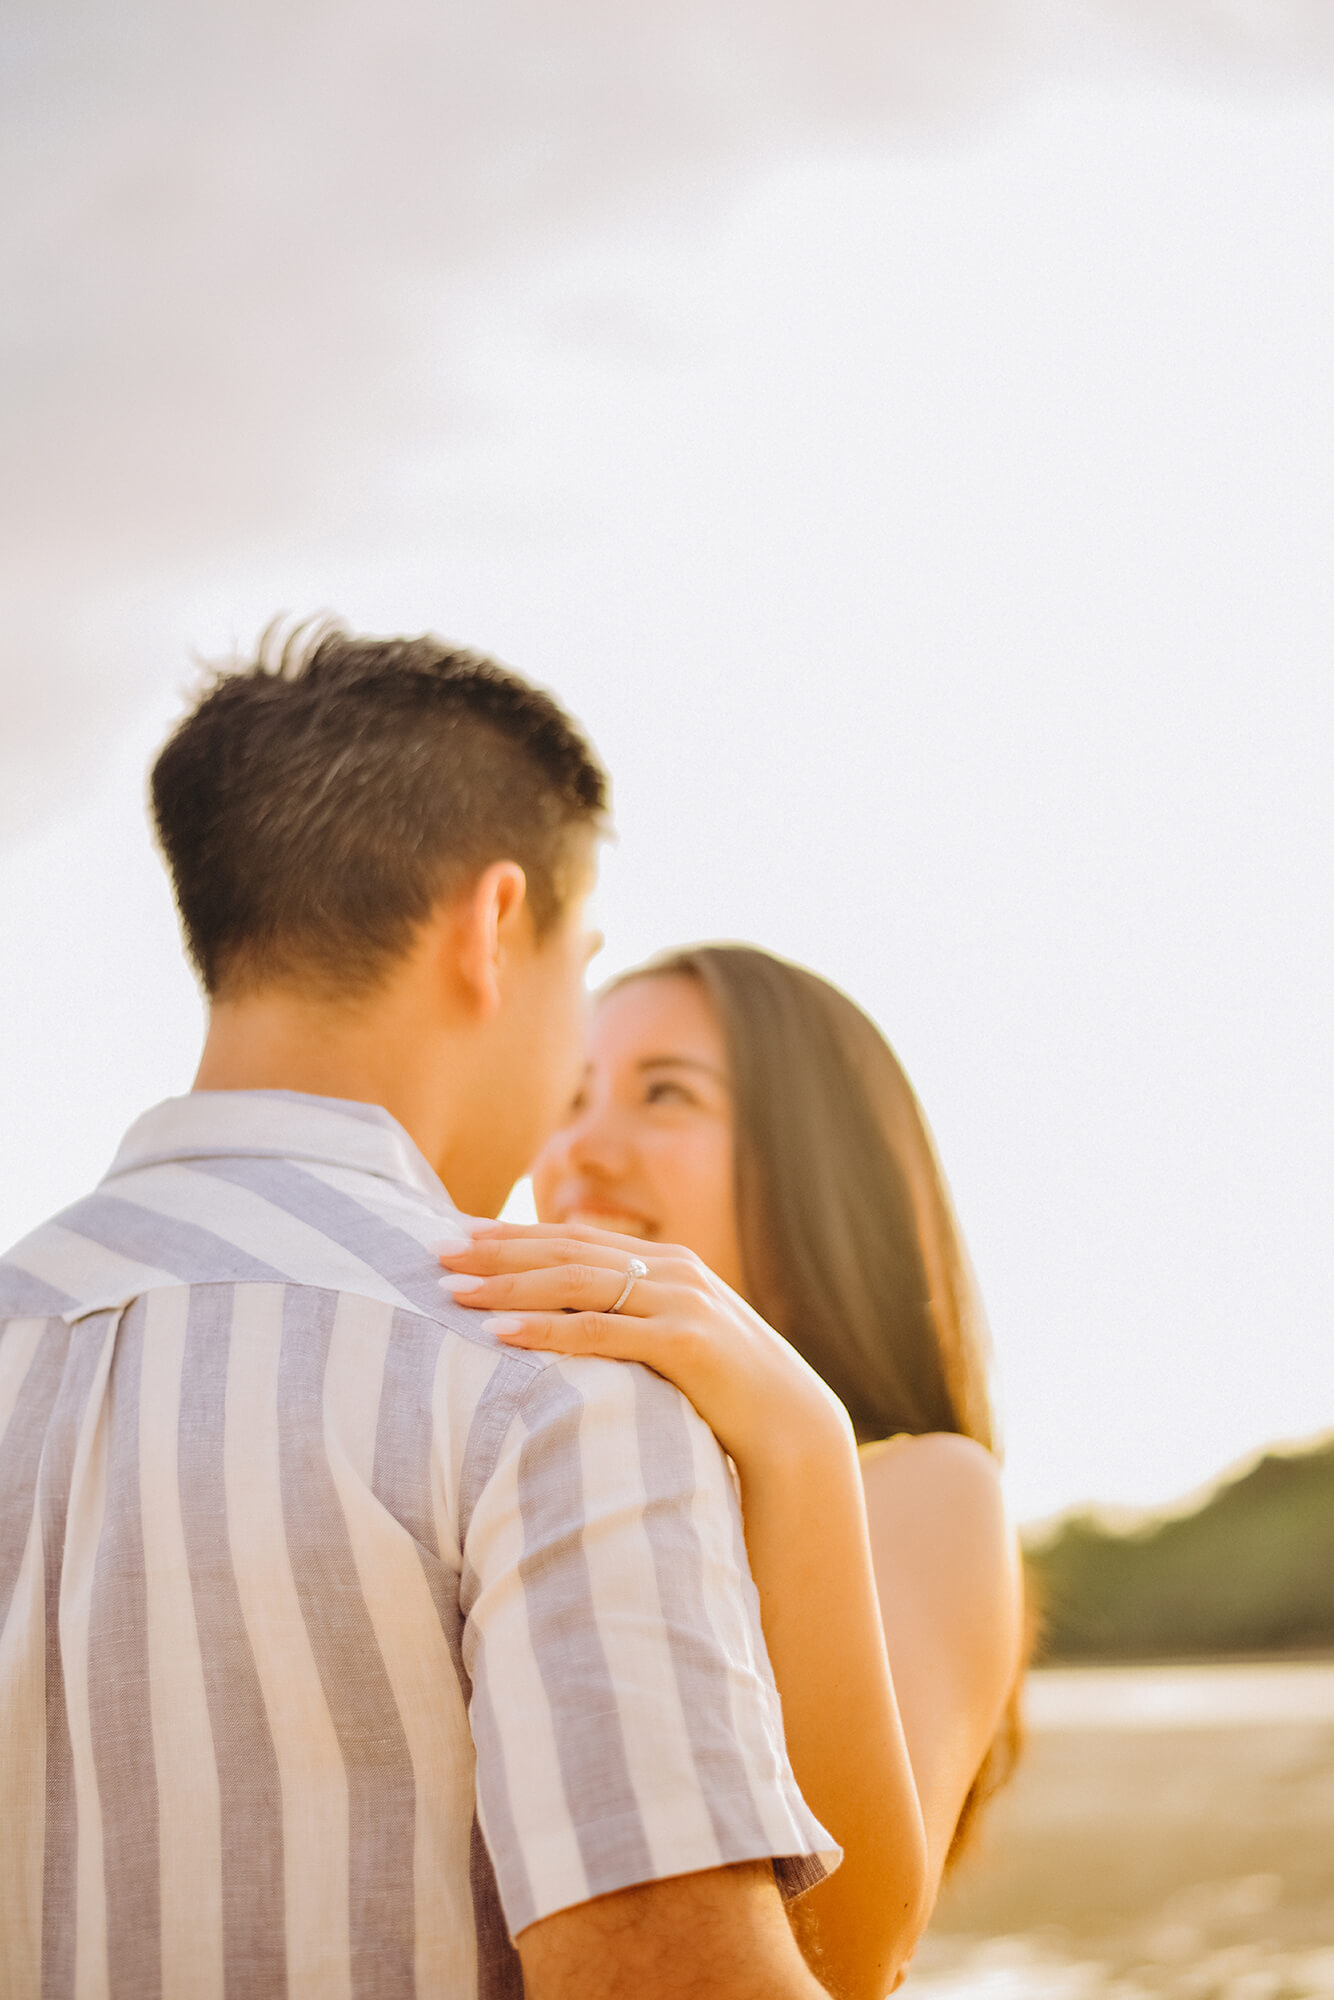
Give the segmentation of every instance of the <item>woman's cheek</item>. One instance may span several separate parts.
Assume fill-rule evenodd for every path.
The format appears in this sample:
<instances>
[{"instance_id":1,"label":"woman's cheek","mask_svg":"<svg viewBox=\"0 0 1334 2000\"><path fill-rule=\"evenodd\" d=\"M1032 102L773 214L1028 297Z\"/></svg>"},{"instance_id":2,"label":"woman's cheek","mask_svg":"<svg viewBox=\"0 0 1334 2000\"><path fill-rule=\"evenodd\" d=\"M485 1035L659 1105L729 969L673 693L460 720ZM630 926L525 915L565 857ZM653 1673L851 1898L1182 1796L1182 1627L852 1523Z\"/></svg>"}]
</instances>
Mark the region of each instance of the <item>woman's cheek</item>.
<instances>
[{"instance_id":1,"label":"woman's cheek","mask_svg":"<svg viewBox=\"0 0 1334 2000\"><path fill-rule=\"evenodd\" d=\"M731 1150L710 1134L707 1143L698 1143L677 1155L675 1175L663 1178L673 1180L677 1197L672 1201L665 1186L661 1216L663 1237L695 1252L724 1281L735 1285L740 1262L734 1215Z\"/></svg>"}]
</instances>

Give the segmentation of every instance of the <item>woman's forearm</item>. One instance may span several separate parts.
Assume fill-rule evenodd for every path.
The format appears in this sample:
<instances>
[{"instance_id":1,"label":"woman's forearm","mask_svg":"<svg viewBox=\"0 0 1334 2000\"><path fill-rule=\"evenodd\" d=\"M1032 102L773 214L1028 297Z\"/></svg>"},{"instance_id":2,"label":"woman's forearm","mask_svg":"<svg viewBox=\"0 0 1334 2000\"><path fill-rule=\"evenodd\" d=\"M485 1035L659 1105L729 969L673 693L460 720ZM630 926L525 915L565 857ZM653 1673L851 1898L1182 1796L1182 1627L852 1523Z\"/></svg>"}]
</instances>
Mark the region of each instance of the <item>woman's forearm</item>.
<instances>
[{"instance_id":1,"label":"woman's forearm","mask_svg":"<svg viewBox=\"0 0 1334 2000\"><path fill-rule=\"evenodd\" d=\"M851 2000L883 2000L911 1952L926 1914L926 1851L922 1820L888 1662L869 1544L863 1488L854 1443L844 1421L821 1419L787 1447L776 1437L760 1459L738 1465L747 1545L761 1604L765 1636L782 1704L789 1757L804 1798L844 1849L842 1867L803 1899L798 1930L832 1991Z\"/></svg>"}]
</instances>

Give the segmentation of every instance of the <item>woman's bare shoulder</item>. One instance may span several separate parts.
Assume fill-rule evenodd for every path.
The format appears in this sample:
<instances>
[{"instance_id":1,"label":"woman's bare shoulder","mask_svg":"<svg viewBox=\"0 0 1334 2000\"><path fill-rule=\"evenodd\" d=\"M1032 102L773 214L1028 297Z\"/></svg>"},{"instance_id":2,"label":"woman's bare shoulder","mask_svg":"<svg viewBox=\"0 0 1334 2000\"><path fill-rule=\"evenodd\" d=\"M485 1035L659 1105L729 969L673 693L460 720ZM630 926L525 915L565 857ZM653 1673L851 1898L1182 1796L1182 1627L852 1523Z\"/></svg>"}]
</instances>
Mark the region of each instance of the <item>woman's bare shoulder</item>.
<instances>
[{"instance_id":1,"label":"woman's bare shoulder","mask_svg":"<svg viewBox=\"0 0 1334 2000\"><path fill-rule=\"evenodd\" d=\"M887 1448L863 1456L863 1479L873 1554L883 1600L899 1618L917 1619L922 1633L930 1633L935 1662L950 1658L955 1679L967 1686L988 1718L1011 1682L1020 1642L1022 1590L1017 1539L1006 1514L999 1468L992 1454L976 1441L954 1434L938 1433L887 1442Z\"/></svg>"},{"instance_id":2,"label":"woman's bare shoulder","mask_svg":"<svg viewBox=\"0 0 1334 2000\"><path fill-rule=\"evenodd\" d=\"M885 1448L862 1453L862 1468L869 1522L878 1553L892 1551L895 1562L929 1570L944 1563L946 1575L971 1592L988 1575L1008 1594L1016 1560L1015 1537L1006 1512L999 1467L993 1455L973 1439L950 1433L935 1433L886 1441Z\"/></svg>"},{"instance_id":3,"label":"woman's bare shoulder","mask_svg":"<svg viewBox=\"0 0 1334 2000\"><path fill-rule=\"evenodd\" d=\"M941 1432L916 1435L904 1433L862 1448L859 1456L867 1489L906 1496L917 1494L936 1503L943 1499L956 1499L964 1506L974 1505L988 1514L1003 1507L1000 1471L994 1455L976 1440L956 1433Z\"/></svg>"}]
</instances>

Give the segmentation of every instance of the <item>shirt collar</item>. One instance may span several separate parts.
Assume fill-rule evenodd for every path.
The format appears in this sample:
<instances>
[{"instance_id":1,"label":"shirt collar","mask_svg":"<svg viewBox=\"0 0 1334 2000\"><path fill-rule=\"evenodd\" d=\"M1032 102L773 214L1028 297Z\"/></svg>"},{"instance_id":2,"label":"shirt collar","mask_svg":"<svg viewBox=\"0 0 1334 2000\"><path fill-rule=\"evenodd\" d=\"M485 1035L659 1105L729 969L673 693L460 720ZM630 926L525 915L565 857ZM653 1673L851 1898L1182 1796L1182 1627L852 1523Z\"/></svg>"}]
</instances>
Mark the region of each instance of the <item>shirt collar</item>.
<instances>
[{"instance_id":1,"label":"shirt collar","mask_svg":"<svg viewBox=\"0 0 1334 2000\"><path fill-rule=\"evenodd\" d=\"M374 1175L453 1206L441 1182L402 1126L382 1106L281 1090L199 1091L163 1102L140 1117L126 1133L105 1180L165 1162L241 1155L277 1157L357 1170Z\"/></svg>"}]
</instances>

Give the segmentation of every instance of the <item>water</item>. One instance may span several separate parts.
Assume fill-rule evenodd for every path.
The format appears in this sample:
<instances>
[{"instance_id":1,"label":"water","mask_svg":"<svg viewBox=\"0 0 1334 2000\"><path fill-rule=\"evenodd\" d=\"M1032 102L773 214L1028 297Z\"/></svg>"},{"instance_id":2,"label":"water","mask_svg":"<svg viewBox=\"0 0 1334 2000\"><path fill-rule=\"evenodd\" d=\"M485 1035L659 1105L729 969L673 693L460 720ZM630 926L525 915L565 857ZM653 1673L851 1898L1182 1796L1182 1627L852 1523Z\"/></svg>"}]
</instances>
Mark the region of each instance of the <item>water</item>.
<instances>
[{"instance_id":1,"label":"water","mask_svg":"<svg viewBox=\"0 0 1334 2000\"><path fill-rule=\"evenodd\" d=\"M1334 2000L1334 1660L1293 1663L1045 1670L1032 1676L1027 1701L1031 1741L1016 1780L990 1809L981 1849L949 1887L904 1991L906 2000Z\"/></svg>"},{"instance_id":2,"label":"water","mask_svg":"<svg viewBox=\"0 0 1334 2000\"><path fill-rule=\"evenodd\" d=\"M1334 1662L1304 1661L1273 1664L1231 1663L1186 1666L1104 1667L1041 1670L1029 1676L1026 1703L1029 1726L1034 1732L1056 1730L1179 1730L1289 1723L1334 1724Z\"/></svg>"},{"instance_id":3,"label":"water","mask_svg":"<svg viewBox=\"0 0 1334 2000\"><path fill-rule=\"evenodd\" d=\"M1114 1964L1098 1959L1072 1959L1020 1937L991 1940L979 1945L951 1971L914 1973L903 1990L906 2000L1012 2000L1334 2000L1334 1948L1292 1953L1244 1944L1192 1955L1187 1964L1151 1965L1119 1973Z\"/></svg>"}]
</instances>

